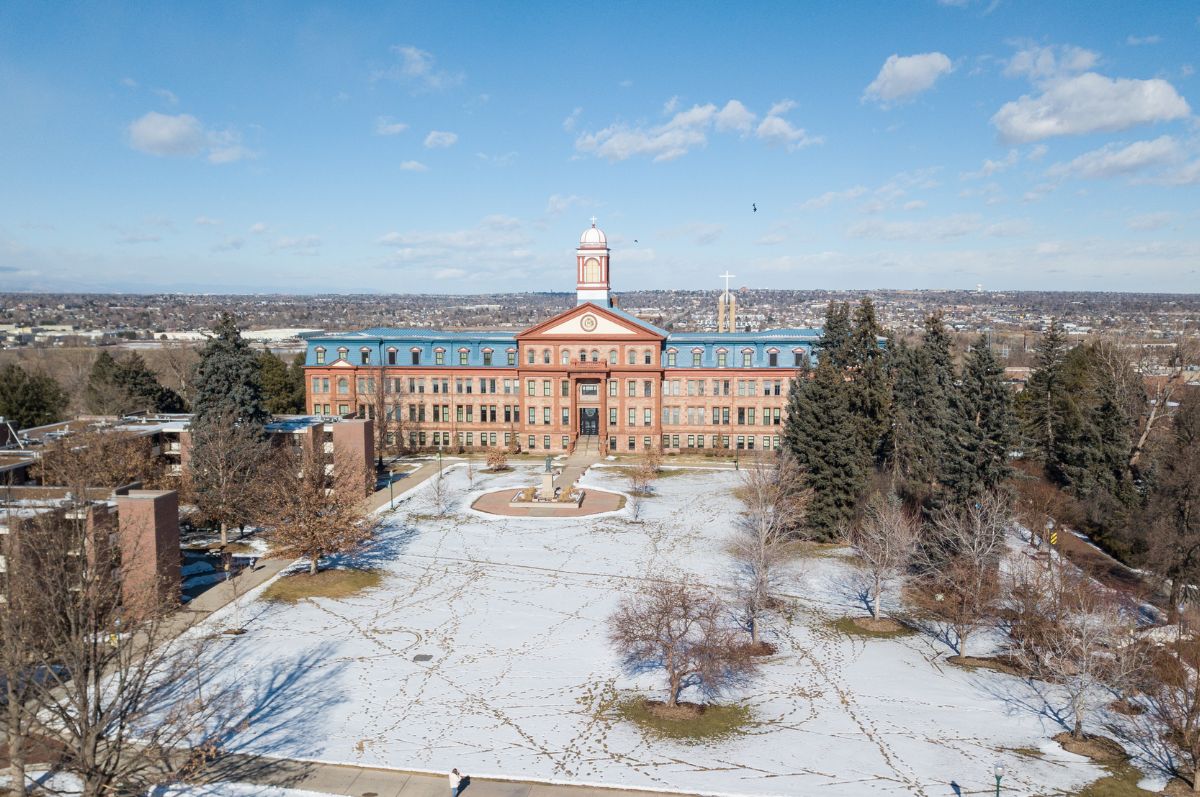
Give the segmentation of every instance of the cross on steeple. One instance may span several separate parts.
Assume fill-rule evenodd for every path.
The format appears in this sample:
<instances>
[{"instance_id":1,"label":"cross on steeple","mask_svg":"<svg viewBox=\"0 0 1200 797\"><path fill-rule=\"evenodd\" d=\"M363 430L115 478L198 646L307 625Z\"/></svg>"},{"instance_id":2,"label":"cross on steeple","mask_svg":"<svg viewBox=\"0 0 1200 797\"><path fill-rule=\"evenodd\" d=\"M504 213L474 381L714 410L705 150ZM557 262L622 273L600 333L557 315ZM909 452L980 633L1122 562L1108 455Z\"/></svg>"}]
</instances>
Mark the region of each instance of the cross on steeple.
<instances>
[{"instance_id":1,"label":"cross on steeple","mask_svg":"<svg viewBox=\"0 0 1200 797\"><path fill-rule=\"evenodd\" d=\"M731 274L727 270L725 274L719 275L719 278L725 279L725 292L728 293L729 291L729 280L736 276Z\"/></svg>"},{"instance_id":2,"label":"cross on steeple","mask_svg":"<svg viewBox=\"0 0 1200 797\"><path fill-rule=\"evenodd\" d=\"M590 226L595 227L597 222L597 218L593 215L590 220L592 225Z\"/></svg>"}]
</instances>

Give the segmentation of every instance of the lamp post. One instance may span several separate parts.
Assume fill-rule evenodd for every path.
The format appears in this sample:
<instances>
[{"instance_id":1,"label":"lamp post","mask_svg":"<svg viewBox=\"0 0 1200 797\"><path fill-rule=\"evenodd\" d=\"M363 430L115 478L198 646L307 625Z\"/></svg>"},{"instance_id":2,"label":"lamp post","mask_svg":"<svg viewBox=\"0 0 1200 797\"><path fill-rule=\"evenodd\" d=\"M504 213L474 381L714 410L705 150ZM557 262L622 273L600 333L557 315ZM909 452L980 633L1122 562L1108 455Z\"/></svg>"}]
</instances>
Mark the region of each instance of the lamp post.
<instances>
[{"instance_id":1,"label":"lamp post","mask_svg":"<svg viewBox=\"0 0 1200 797\"><path fill-rule=\"evenodd\" d=\"M999 797L1000 793L1002 779L1005 773L1005 767L1002 761L997 761L993 767L993 772L995 779L995 793L996 797Z\"/></svg>"}]
</instances>

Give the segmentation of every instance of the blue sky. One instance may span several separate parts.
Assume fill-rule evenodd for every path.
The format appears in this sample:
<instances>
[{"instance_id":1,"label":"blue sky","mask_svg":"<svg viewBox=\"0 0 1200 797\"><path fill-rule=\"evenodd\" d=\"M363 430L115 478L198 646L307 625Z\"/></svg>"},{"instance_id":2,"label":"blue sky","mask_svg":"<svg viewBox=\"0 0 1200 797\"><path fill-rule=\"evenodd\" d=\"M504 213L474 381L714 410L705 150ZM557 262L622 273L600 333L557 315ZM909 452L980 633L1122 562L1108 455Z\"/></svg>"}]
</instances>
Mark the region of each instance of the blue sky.
<instances>
[{"instance_id":1,"label":"blue sky","mask_svg":"<svg viewBox=\"0 0 1200 797\"><path fill-rule=\"evenodd\" d=\"M720 287L716 274L731 269L740 285L789 288L948 288L1196 291L1200 285L1200 4L973 0L867 3L454 3L54 4L8 0L0 9L0 289L306 292L472 292L573 289L574 245L593 213L610 238L614 289Z\"/></svg>"}]
</instances>

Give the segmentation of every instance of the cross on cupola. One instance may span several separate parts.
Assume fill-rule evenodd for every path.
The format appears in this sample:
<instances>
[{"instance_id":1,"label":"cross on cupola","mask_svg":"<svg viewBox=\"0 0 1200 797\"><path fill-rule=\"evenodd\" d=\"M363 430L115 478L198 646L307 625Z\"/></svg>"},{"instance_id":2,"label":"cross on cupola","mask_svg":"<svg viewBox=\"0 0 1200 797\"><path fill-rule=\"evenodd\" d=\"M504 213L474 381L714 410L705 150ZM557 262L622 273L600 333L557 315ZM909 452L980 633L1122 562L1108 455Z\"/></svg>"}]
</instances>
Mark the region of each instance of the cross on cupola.
<instances>
[{"instance_id":1,"label":"cross on cupola","mask_svg":"<svg viewBox=\"0 0 1200 797\"><path fill-rule=\"evenodd\" d=\"M609 250L604 232L596 227L597 220L594 215L591 219L591 227L585 230L581 236L577 252L577 304L592 303L611 308L609 269Z\"/></svg>"}]
</instances>

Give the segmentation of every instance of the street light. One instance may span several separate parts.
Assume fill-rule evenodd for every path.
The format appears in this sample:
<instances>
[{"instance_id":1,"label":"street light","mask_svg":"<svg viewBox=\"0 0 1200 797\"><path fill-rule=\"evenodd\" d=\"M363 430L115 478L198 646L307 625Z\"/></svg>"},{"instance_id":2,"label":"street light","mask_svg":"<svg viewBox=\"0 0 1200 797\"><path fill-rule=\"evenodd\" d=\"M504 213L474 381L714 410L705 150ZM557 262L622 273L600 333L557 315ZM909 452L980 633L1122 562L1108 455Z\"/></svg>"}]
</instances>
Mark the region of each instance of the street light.
<instances>
[{"instance_id":1,"label":"street light","mask_svg":"<svg viewBox=\"0 0 1200 797\"><path fill-rule=\"evenodd\" d=\"M1002 779L1005 773L1005 767L1002 761L996 761L993 767L993 772L995 779L995 793L996 797L999 797L1000 793Z\"/></svg>"}]
</instances>

